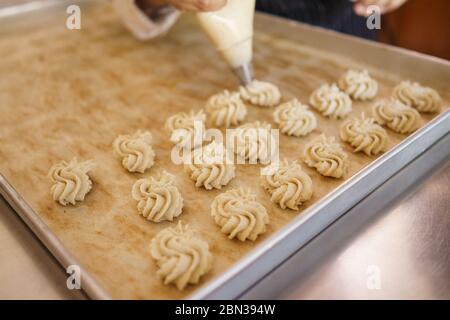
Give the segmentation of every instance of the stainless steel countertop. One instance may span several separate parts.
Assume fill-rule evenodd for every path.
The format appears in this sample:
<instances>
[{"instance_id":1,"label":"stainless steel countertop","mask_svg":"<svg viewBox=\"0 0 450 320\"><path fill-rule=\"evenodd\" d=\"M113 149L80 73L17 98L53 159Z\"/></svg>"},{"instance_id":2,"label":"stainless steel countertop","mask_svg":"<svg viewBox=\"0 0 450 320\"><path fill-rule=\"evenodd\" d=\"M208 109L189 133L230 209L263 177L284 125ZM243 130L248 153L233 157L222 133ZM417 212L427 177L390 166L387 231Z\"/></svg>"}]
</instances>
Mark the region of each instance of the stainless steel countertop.
<instances>
[{"instance_id":1,"label":"stainless steel countertop","mask_svg":"<svg viewBox=\"0 0 450 320\"><path fill-rule=\"evenodd\" d=\"M76 290L68 290L66 284L66 274L60 265L34 235L0 195L0 299L81 299L85 297L82 291Z\"/></svg>"},{"instance_id":2,"label":"stainless steel countertop","mask_svg":"<svg viewBox=\"0 0 450 320\"><path fill-rule=\"evenodd\" d=\"M314 271L304 277L299 277L292 285L282 292L276 297L285 299L450 299L450 162L448 162L429 178L404 195L402 199L384 209L365 226L348 239L333 245L333 252L314 267ZM374 286L373 277L379 275L379 287Z\"/></svg>"}]
</instances>

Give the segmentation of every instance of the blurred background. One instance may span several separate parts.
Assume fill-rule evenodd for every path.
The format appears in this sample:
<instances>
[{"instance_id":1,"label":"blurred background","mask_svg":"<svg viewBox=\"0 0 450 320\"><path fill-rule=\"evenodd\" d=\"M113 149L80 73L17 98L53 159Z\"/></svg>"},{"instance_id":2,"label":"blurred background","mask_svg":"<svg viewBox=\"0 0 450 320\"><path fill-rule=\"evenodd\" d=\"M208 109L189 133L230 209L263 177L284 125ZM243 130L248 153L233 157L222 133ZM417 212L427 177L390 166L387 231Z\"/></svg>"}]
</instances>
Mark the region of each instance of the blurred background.
<instances>
[{"instance_id":1,"label":"blurred background","mask_svg":"<svg viewBox=\"0 0 450 320\"><path fill-rule=\"evenodd\" d=\"M436 56L450 60L450 0L410 0L402 7L396 11L383 17L381 31L378 36L379 41L397 46L406 48Z\"/></svg>"},{"instance_id":2,"label":"blurred background","mask_svg":"<svg viewBox=\"0 0 450 320\"><path fill-rule=\"evenodd\" d=\"M450 0L409 0L405 5L395 12L383 16L382 21L382 28L375 37L378 41L421 52L450 60ZM33 0L0 0L0 7L4 7L16 4L31 2Z\"/></svg>"}]
</instances>

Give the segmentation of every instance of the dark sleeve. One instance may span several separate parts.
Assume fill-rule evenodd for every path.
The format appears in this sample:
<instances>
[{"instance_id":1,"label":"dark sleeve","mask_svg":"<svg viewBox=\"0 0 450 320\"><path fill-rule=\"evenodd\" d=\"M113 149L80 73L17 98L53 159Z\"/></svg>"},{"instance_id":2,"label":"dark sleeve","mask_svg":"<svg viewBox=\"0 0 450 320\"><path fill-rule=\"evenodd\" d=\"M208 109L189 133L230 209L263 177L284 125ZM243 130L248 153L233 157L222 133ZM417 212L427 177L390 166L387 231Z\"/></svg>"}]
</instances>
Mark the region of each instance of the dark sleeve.
<instances>
[{"instance_id":1,"label":"dark sleeve","mask_svg":"<svg viewBox=\"0 0 450 320\"><path fill-rule=\"evenodd\" d=\"M349 0L256 0L256 6L257 10L310 24L332 29L337 31L355 35L371 39L375 38L376 34L373 30L369 30L366 25L366 19L353 13L352 4Z\"/></svg>"}]
</instances>

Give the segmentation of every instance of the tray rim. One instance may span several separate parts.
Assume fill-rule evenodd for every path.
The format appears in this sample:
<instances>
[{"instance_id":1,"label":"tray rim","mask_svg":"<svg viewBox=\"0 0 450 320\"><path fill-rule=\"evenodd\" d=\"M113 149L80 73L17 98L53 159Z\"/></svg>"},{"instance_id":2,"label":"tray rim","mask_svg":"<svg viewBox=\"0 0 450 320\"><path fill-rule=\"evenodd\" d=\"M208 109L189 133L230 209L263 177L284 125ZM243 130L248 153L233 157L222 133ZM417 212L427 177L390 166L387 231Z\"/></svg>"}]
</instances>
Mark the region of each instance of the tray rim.
<instances>
[{"instance_id":1,"label":"tray rim","mask_svg":"<svg viewBox=\"0 0 450 320\"><path fill-rule=\"evenodd\" d=\"M253 249L226 271L198 288L195 292L186 298L191 299L234 298L250 287L242 284L232 289L226 287L232 280L236 280L238 274L267 255L275 246L280 244L282 240L291 235L313 219L319 211L323 210L336 199L365 178L370 172L380 168L383 164L396 156L422 138L432 134L439 135L427 141L428 145L417 152L385 179L385 181L425 151L433 144L448 133L450 129L450 109L438 116L377 159L351 177L336 189L329 193L273 234L267 239L257 244ZM95 277L86 270L40 217L7 180L0 172L0 193L20 217L64 268L74 264L80 266L82 273L82 289L91 299L112 299L111 295L103 288ZM269 21L327 36L378 49L382 49L412 58L435 63L450 68L450 61L414 51L347 35L331 30L264 13L258 12L255 24ZM52 0L36 0L32 2L4 8L0 8L0 20L36 11L49 9L67 4L82 3L90 3L86 0L64 1ZM294 249L285 250L288 254L269 270L263 273L251 273L258 274L257 278L261 278L286 259L321 231L318 231ZM333 223L336 219L345 214L347 210L343 210L333 220L326 222L327 226ZM366 193L368 194L383 183L379 183ZM352 203L354 204L364 198L364 196ZM439 127L444 123L444 128ZM449 125L445 126L446 121Z\"/></svg>"},{"instance_id":2,"label":"tray rim","mask_svg":"<svg viewBox=\"0 0 450 320\"><path fill-rule=\"evenodd\" d=\"M104 289L95 277L88 271L87 271L74 255L65 246L62 242L44 221L40 218L39 214L35 211L15 189L0 172L0 194L13 209L14 211L25 223L57 260L65 270L69 265L75 265L80 268L81 282L82 290L90 297L94 299L111 300L112 298L106 289Z\"/></svg>"},{"instance_id":3,"label":"tray rim","mask_svg":"<svg viewBox=\"0 0 450 320\"><path fill-rule=\"evenodd\" d=\"M345 214L348 210L381 185L396 173L406 166L423 153L441 138L450 132L450 110L447 110L416 132L405 139L400 143L351 177L337 188L325 196L316 203L305 210L301 214L294 218L287 224L261 243L226 271L209 282L207 286L200 288L188 298L195 300L198 299L221 299L224 293L219 290L223 290L227 298L234 298L238 297L238 293L226 288L230 281L236 279L238 274L242 274L244 270L256 263L262 264L265 261L256 261L263 258L268 255L265 251L271 250L286 238L301 230L304 225L314 219L318 213L322 212L337 199L342 196L358 183L362 181L367 177L369 173L385 169L383 165L388 161L399 155L406 150L416 149L417 144L420 140L428 138L427 134L435 134L434 138L427 141L423 147L417 152L406 162L404 162L384 179L380 179L380 182L375 183L375 186L365 191L365 195L356 200L349 202L348 208L343 208L340 213L336 213L333 219L329 222L311 237L302 239L301 244L277 263L273 263L273 267L258 278L262 277L282 263L328 226ZM245 274L250 278L252 273L255 274L255 270L250 270ZM251 287L242 285L242 292ZM241 275L241 278L247 278Z\"/></svg>"}]
</instances>

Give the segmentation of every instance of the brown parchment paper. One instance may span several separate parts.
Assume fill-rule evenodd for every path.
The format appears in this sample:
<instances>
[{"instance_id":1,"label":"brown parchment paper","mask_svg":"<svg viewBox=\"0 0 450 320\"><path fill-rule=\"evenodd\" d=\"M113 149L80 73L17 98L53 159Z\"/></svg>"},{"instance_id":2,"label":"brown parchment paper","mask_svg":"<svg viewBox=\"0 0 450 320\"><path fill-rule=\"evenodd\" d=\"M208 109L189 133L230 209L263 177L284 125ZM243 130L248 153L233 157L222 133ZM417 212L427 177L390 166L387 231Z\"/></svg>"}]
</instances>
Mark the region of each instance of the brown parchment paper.
<instances>
[{"instance_id":1,"label":"brown parchment paper","mask_svg":"<svg viewBox=\"0 0 450 320\"><path fill-rule=\"evenodd\" d=\"M0 171L21 194L66 246L115 298L136 299L177 299L185 297L227 269L261 242L301 213L280 209L270 203L269 197L259 185L260 166L245 165L237 167L237 177L222 191L208 191L197 189L182 168L170 162L171 144L163 127L164 121L174 113L202 108L208 97L222 90L236 88L236 80L208 42L191 17L184 16L167 36L150 42L139 42L127 32L109 6L82 11L82 30L67 30L61 17L49 20L37 27L16 29L0 34ZM177 184L186 202L181 219L197 230L200 237L208 241L214 260L212 271L203 278L199 286L191 286L182 292L171 286L165 286L156 275L157 268L149 253L149 241L159 231L178 222L150 223L137 214L136 204L130 195L131 186L138 179L156 174L164 169L177 176ZM311 92L323 83L333 82L350 67L367 67L380 84L380 97L387 97L400 78L383 70L377 70L337 56L271 36L269 27L255 31L255 59L256 77L278 84L285 100L295 97L306 104ZM268 231L254 243L228 240L210 216L210 203L219 193L240 186L253 190L271 215ZM51 183L46 174L53 163L73 158L96 160L97 168L92 172L93 188L83 203L74 206L62 207L52 200L49 192ZM156 165L144 174L130 174L121 167L120 160L113 156L111 143L118 134L132 133L138 129L149 129L155 138ZM322 133L338 137L338 128L342 121L328 120L316 113L319 122L318 129L306 138L280 137L281 157L291 160L300 159L305 144ZM323 177L303 164L304 169L314 180L314 196L302 209L312 205L344 181ZM376 158L353 153L348 146L343 144L351 159L347 179ZM272 122L272 110L250 106L247 121L264 120ZM370 113L371 103L354 102L353 114ZM391 148L406 137L389 131ZM424 124L436 115L423 116ZM448 101L450 95L441 92Z\"/></svg>"}]
</instances>

